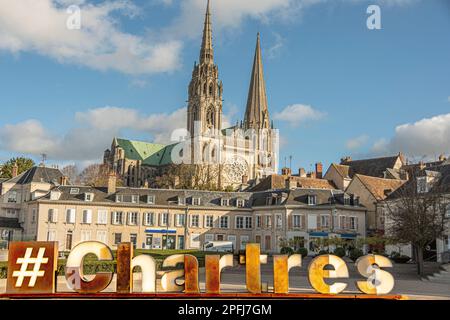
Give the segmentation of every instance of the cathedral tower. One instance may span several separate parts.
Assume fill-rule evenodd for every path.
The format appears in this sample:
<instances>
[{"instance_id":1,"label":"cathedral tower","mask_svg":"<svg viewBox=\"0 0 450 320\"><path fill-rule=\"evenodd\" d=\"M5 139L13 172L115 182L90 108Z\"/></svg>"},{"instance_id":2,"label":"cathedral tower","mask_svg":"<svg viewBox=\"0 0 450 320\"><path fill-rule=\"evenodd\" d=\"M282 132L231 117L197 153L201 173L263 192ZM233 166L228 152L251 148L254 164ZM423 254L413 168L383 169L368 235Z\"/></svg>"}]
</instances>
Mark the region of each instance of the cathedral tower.
<instances>
[{"instance_id":1,"label":"cathedral tower","mask_svg":"<svg viewBox=\"0 0 450 320\"><path fill-rule=\"evenodd\" d=\"M212 31L210 7L210 1L208 1L205 18L202 43L199 60L199 64L195 63L189 88L188 96L187 127L192 137L202 135L209 130L221 130L222 114L222 83L219 79L217 66L214 62L214 51L212 41ZM198 132L194 132L196 121L199 125Z\"/></svg>"}]
</instances>

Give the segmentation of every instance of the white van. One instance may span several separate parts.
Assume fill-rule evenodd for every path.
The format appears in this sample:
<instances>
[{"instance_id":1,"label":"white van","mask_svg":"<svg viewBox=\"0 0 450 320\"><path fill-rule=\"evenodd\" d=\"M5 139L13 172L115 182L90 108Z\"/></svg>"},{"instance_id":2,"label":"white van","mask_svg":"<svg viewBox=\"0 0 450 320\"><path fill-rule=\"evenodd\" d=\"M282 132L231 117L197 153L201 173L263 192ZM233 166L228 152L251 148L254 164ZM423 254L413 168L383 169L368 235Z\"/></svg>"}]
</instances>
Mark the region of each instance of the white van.
<instances>
[{"instance_id":1,"label":"white van","mask_svg":"<svg viewBox=\"0 0 450 320\"><path fill-rule=\"evenodd\" d=\"M233 252L234 250L233 242L229 241L209 241L205 243L203 247L204 251L213 252Z\"/></svg>"}]
</instances>

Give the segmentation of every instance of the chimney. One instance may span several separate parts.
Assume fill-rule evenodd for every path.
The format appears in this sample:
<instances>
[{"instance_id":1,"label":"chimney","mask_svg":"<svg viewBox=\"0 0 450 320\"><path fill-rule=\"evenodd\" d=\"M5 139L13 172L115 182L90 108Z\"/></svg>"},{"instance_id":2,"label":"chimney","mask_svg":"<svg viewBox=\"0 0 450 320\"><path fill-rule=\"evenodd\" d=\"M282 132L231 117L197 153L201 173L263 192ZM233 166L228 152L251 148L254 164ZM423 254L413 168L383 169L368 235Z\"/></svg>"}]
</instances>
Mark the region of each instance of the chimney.
<instances>
[{"instance_id":1,"label":"chimney","mask_svg":"<svg viewBox=\"0 0 450 320\"><path fill-rule=\"evenodd\" d=\"M282 175L287 176L291 176L291 169L286 167L285 167L283 168L282 169Z\"/></svg>"},{"instance_id":2,"label":"chimney","mask_svg":"<svg viewBox=\"0 0 450 320\"><path fill-rule=\"evenodd\" d=\"M60 185L64 186L68 184L68 177L63 175L63 176L60 177Z\"/></svg>"},{"instance_id":3,"label":"chimney","mask_svg":"<svg viewBox=\"0 0 450 320\"><path fill-rule=\"evenodd\" d=\"M12 178L14 178L18 176L18 168L19 170L17 163L18 162L15 162L12 168Z\"/></svg>"},{"instance_id":4,"label":"chimney","mask_svg":"<svg viewBox=\"0 0 450 320\"><path fill-rule=\"evenodd\" d=\"M305 169L304 168L300 168L299 171L299 177L304 178L307 176L306 173Z\"/></svg>"},{"instance_id":5,"label":"chimney","mask_svg":"<svg viewBox=\"0 0 450 320\"><path fill-rule=\"evenodd\" d=\"M439 156L439 161L442 162L447 160L446 156L442 154Z\"/></svg>"},{"instance_id":6,"label":"chimney","mask_svg":"<svg viewBox=\"0 0 450 320\"><path fill-rule=\"evenodd\" d=\"M307 174L307 178L312 178L312 179L316 178L316 176L315 172L310 172Z\"/></svg>"},{"instance_id":7,"label":"chimney","mask_svg":"<svg viewBox=\"0 0 450 320\"><path fill-rule=\"evenodd\" d=\"M321 162L319 162L315 164L315 174L317 179L322 179L323 175L323 166Z\"/></svg>"},{"instance_id":8,"label":"chimney","mask_svg":"<svg viewBox=\"0 0 450 320\"><path fill-rule=\"evenodd\" d=\"M108 184L107 189L108 194L112 194L116 193L116 189L117 177L115 173L113 172L111 172L108 177Z\"/></svg>"},{"instance_id":9,"label":"chimney","mask_svg":"<svg viewBox=\"0 0 450 320\"><path fill-rule=\"evenodd\" d=\"M347 157L341 158L341 164L343 164L347 162L351 162L352 160L353 159L349 156L345 156Z\"/></svg>"},{"instance_id":10,"label":"chimney","mask_svg":"<svg viewBox=\"0 0 450 320\"><path fill-rule=\"evenodd\" d=\"M292 177L288 177L285 181L285 185L286 189L296 189L298 185L297 186L297 181Z\"/></svg>"}]
</instances>

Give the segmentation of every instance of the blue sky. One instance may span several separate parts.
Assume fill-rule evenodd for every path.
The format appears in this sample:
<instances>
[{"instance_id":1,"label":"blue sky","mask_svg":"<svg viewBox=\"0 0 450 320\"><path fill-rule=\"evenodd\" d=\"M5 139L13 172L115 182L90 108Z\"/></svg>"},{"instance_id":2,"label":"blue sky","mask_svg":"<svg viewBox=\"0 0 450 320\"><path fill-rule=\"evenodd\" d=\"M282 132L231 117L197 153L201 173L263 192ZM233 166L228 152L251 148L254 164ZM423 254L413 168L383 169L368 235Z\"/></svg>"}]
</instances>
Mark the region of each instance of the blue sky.
<instances>
[{"instance_id":1,"label":"blue sky","mask_svg":"<svg viewBox=\"0 0 450 320\"><path fill-rule=\"evenodd\" d=\"M224 86L224 113L231 124L243 118L257 33L261 33L269 110L282 139L281 159L293 155L292 166L310 169L315 162L321 161L327 166L348 154L355 158L395 154L401 151L413 159L450 154L450 2L445 0L334 0L212 0L215 57ZM65 164L75 162L81 165L99 160L114 136L162 142L168 141L171 130L184 125L184 109L193 63L198 60L205 0L104 1L62 0L42 0L39 6L32 1L2 0L9 3L0 7L0 105L0 161L19 155L31 156L39 160L39 153L47 153L51 163ZM372 3L381 7L382 30L368 30L366 9ZM81 30L67 30L65 23L69 15L65 8L76 3L81 9Z\"/></svg>"}]
</instances>

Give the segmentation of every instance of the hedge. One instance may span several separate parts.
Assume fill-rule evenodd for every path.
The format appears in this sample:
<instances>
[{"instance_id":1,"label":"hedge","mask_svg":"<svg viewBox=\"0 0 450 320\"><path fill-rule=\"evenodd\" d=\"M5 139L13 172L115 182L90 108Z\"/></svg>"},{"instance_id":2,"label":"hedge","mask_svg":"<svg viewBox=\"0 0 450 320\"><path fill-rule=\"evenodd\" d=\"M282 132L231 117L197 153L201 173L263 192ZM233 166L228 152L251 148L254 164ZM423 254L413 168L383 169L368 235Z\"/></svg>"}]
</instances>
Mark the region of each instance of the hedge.
<instances>
[{"instance_id":1,"label":"hedge","mask_svg":"<svg viewBox=\"0 0 450 320\"><path fill-rule=\"evenodd\" d=\"M84 261L83 268L84 273L88 275L90 274L94 274L98 272L117 272L117 260L109 261L99 261L94 258L90 257L86 257ZM167 253L168 252L156 254L151 253L150 255L156 260L156 266L157 270L162 270L162 264L165 258L173 254L178 254L182 253L191 254L197 257L199 263L199 267L204 267L205 263L205 253L201 252L183 252L177 251L179 252ZM66 260L58 260L57 273L58 276L62 276L65 275L65 268ZM7 279L7 262L0 262L0 279ZM164 268L164 270L169 270L175 268ZM140 271L137 267L135 271ZM136 255L140 254L137 251Z\"/></svg>"}]
</instances>

